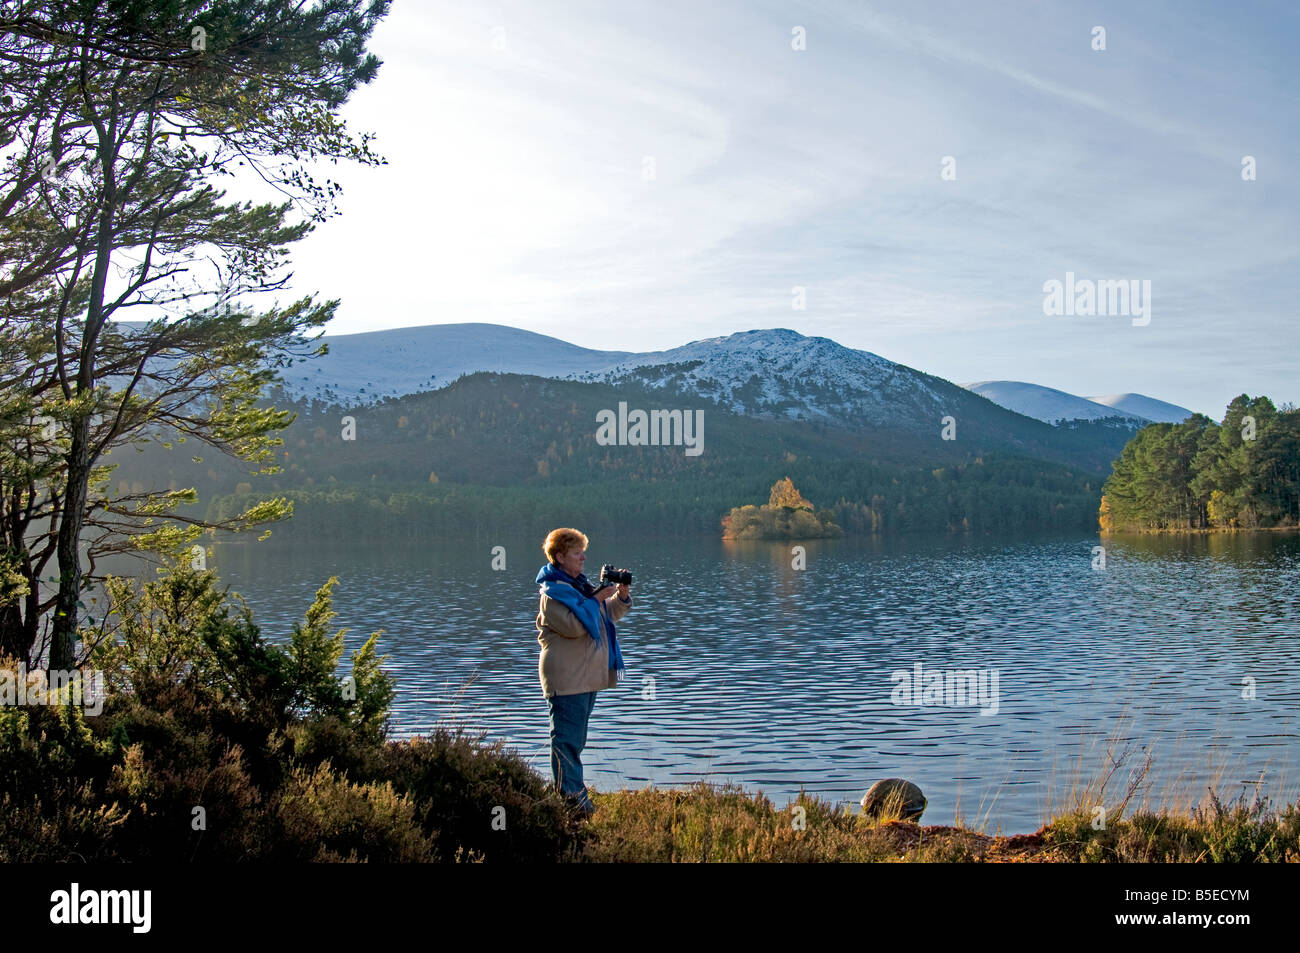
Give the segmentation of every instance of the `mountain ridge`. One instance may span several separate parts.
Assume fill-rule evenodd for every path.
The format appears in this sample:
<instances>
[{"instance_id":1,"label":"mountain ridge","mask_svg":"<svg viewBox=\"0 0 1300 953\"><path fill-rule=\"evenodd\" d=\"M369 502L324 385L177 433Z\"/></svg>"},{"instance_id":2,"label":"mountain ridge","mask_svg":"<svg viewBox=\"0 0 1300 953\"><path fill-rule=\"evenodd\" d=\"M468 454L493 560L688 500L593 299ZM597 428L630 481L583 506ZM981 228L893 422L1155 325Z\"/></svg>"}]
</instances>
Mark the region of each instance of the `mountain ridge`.
<instances>
[{"instance_id":1,"label":"mountain ridge","mask_svg":"<svg viewBox=\"0 0 1300 953\"><path fill-rule=\"evenodd\" d=\"M1136 428L1149 421L1181 419L1191 412L1141 394L1122 394L1093 400L1027 383L983 381L964 386L822 336L808 336L788 328L755 329L697 340L658 352L601 351L524 329L479 322L415 326L307 339L326 343L329 353L280 368L284 396L364 407L385 399L439 389L466 375L481 372L524 374L559 379L613 382L632 379L695 393L744 413L859 426L865 418L914 430L923 418L931 426L944 416L960 417L966 401L959 391L976 395L1010 411L1049 423L1110 417Z\"/></svg>"},{"instance_id":2,"label":"mountain ridge","mask_svg":"<svg viewBox=\"0 0 1300 953\"><path fill-rule=\"evenodd\" d=\"M515 373L561 379L611 382L635 377L644 382L674 380L733 407L761 413L775 409L792 419L853 420L867 412L898 423L921 406L932 412L962 401L951 388L970 389L865 350L846 347L827 337L806 335L788 328L754 329L692 341L674 348L649 352L606 351L587 348L532 331L486 323L427 325L320 338L331 347L329 354L283 370L285 393L295 398L365 405L389 397L437 389L466 374L481 371ZM1110 413L1089 402L1090 411L1070 420L1114 416L1140 423L1148 419L1124 406ZM1123 397L1169 408L1175 406L1132 393ZM643 368L678 366L654 376ZM1019 414L1022 408L995 400L991 401ZM875 402L862 400L867 392L875 395ZM679 366L698 361L691 369Z\"/></svg>"}]
</instances>

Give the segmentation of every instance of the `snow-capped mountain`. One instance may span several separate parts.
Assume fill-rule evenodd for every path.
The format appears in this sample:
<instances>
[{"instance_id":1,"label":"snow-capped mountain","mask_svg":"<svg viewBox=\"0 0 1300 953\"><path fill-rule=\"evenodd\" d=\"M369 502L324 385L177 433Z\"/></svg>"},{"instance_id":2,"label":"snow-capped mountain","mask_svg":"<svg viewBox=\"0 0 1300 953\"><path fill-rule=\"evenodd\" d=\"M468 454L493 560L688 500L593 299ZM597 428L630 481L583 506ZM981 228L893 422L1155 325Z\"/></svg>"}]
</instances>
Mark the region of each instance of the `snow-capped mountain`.
<instances>
[{"instance_id":1,"label":"snow-capped mountain","mask_svg":"<svg viewBox=\"0 0 1300 953\"><path fill-rule=\"evenodd\" d=\"M960 385L1010 410L1053 424L1063 420L1093 420L1105 418L1120 418L1141 425L1154 421L1180 422L1193 413L1189 410L1137 394L1114 395L1108 398L1085 398L1044 386L1019 381L982 381Z\"/></svg>"},{"instance_id":2,"label":"snow-capped mountain","mask_svg":"<svg viewBox=\"0 0 1300 953\"><path fill-rule=\"evenodd\" d=\"M391 396L395 397L438 389L471 372L488 371L558 377L611 366L631 356L626 352L592 350L526 330L485 323L459 323L422 326L322 337L330 352L281 370L286 393L293 397L321 399L344 404L367 404Z\"/></svg>"},{"instance_id":3,"label":"snow-capped mountain","mask_svg":"<svg viewBox=\"0 0 1300 953\"><path fill-rule=\"evenodd\" d=\"M594 350L521 329L482 322L421 326L324 337L330 352L280 369L285 393L295 399L314 399L359 407L387 398L440 389L465 374L487 371L611 383L626 382L696 394L748 415L819 421L850 426L932 427L938 418L958 412L974 394L1012 412L1050 423L1065 420L1115 418L1139 425L1151 420L1180 421L1192 412L1136 393L1087 398L1024 382L987 381L958 385L823 337L809 337L789 329L755 330L695 341L670 350L640 353ZM124 330L143 322L121 322Z\"/></svg>"},{"instance_id":4,"label":"snow-capped mountain","mask_svg":"<svg viewBox=\"0 0 1300 953\"><path fill-rule=\"evenodd\" d=\"M857 424L867 417L876 425L905 425L922 413L928 420L952 411L954 385L866 352L846 348L827 338L805 336L788 329L758 330L692 342L666 351L638 353L592 350L521 329L488 324L449 324L325 337L330 353L280 370L289 396L363 405L391 396L439 389L465 373L491 371L613 383L634 378L638 384L694 392L744 413Z\"/></svg>"},{"instance_id":5,"label":"snow-capped mountain","mask_svg":"<svg viewBox=\"0 0 1300 953\"><path fill-rule=\"evenodd\" d=\"M754 330L697 341L667 351L637 354L605 370L574 375L576 379L616 383L629 380L644 386L697 394L743 414L829 422L851 426L865 425L913 428L921 419L937 429L941 416L956 412L963 396L955 385L867 352L851 349L823 337L808 337L788 329Z\"/></svg>"},{"instance_id":6,"label":"snow-capped mountain","mask_svg":"<svg viewBox=\"0 0 1300 953\"><path fill-rule=\"evenodd\" d=\"M1090 401L1144 418L1146 420L1154 422L1181 423L1194 413L1185 408L1136 393L1124 393L1086 398Z\"/></svg>"},{"instance_id":7,"label":"snow-capped mountain","mask_svg":"<svg viewBox=\"0 0 1300 953\"><path fill-rule=\"evenodd\" d=\"M465 374L488 371L611 383L624 381L701 396L750 415L824 421L854 427L865 424L914 428L957 413L971 393L1016 413L1049 422L1067 419L1121 418L1135 425L1191 412L1137 394L1117 395L1115 407L1033 384L989 381L959 386L865 351L847 348L825 337L809 337L788 329L755 330L696 341L665 351L634 353L590 349L522 329L482 323L432 325L325 337L330 353L281 369L286 393L297 399L311 398L362 406L388 397L439 389Z\"/></svg>"},{"instance_id":8,"label":"snow-capped mountain","mask_svg":"<svg viewBox=\"0 0 1300 953\"><path fill-rule=\"evenodd\" d=\"M981 395L997 404L1018 413L1050 423L1073 419L1091 420L1112 417L1121 417L1141 424L1147 421L1137 415L1097 404L1090 400L1051 388L1019 381L981 381L962 384L965 388Z\"/></svg>"}]
</instances>

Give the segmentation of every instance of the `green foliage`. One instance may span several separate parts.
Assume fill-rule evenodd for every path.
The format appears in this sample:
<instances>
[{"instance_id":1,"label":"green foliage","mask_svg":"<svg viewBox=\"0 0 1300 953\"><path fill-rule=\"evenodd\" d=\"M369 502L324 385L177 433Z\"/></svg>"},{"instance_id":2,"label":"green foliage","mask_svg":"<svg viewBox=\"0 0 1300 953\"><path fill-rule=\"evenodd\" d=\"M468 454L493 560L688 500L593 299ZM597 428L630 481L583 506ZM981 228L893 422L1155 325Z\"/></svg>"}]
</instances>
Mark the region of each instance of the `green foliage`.
<instances>
[{"instance_id":1,"label":"green foliage","mask_svg":"<svg viewBox=\"0 0 1300 953\"><path fill-rule=\"evenodd\" d=\"M439 727L430 737L387 746L375 774L392 780L397 789L408 793L417 805L424 828L436 831L439 855L446 858L463 848L489 861L553 862L574 859L581 846L581 835L570 823L569 806L519 756L500 742L484 746L482 738Z\"/></svg>"},{"instance_id":2,"label":"green foliage","mask_svg":"<svg viewBox=\"0 0 1300 953\"><path fill-rule=\"evenodd\" d=\"M328 628L336 613L331 610L331 592L338 579L332 576L318 591L304 623L295 624L287 651L288 679L296 688L289 702L293 709L313 715L296 737L300 753L319 759L321 751L331 749L350 763L357 759L356 749L370 747L382 743L387 731L390 705L395 693L393 680L380 667L387 657L375 655L380 632L373 633L363 646L352 654L352 674L343 680L333 674L344 649L344 629L329 636Z\"/></svg>"},{"instance_id":3,"label":"green foliage","mask_svg":"<svg viewBox=\"0 0 1300 953\"><path fill-rule=\"evenodd\" d=\"M114 837L126 816L116 803L98 798L96 789L104 786L111 768L113 743L93 737L80 708L75 706L19 708L0 705L0 862L86 861L102 856L103 845ZM0 660L0 667L15 671L13 660Z\"/></svg>"},{"instance_id":4,"label":"green foliage","mask_svg":"<svg viewBox=\"0 0 1300 953\"><path fill-rule=\"evenodd\" d=\"M1044 842L1060 859L1070 862L1168 863L1291 863L1300 862L1300 804L1293 804L1276 813L1260 798L1248 802L1244 796L1227 805L1212 790L1204 803L1185 815L1164 812L1138 811L1128 818L1110 818L1103 829L1094 828L1090 810L1071 811L1056 818L1044 829Z\"/></svg>"},{"instance_id":5,"label":"green foliage","mask_svg":"<svg viewBox=\"0 0 1300 953\"><path fill-rule=\"evenodd\" d=\"M1123 449L1103 489L1111 528L1144 530L1271 527L1300 525L1300 411L1293 408L1276 409L1267 397L1251 398L1243 393L1231 402L1220 425L1199 414L1180 424L1155 424L1140 430Z\"/></svg>"},{"instance_id":6,"label":"green foliage","mask_svg":"<svg viewBox=\"0 0 1300 953\"><path fill-rule=\"evenodd\" d=\"M28 594L32 586L22 572L22 562L20 557L11 547L0 548L0 607L14 603Z\"/></svg>"},{"instance_id":7,"label":"green foliage","mask_svg":"<svg viewBox=\"0 0 1300 953\"><path fill-rule=\"evenodd\" d=\"M380 632L375 632L352 656L353 703L344 706L345 717L354 734L363 741L377 742L386 735L389 723L389 709L395 694L395 683L382 669L381 664L388 657L375 654Z\"/></svg>"},{"instance_id":8,"label":"green foliage","mask_svg":"<svg viewBox=\"0 0 1300 953\"><path fill-rule=\"evenodd\" d=\"M301 333L325 325L338 305L308 296L286 306L248 312L248 305L286 287L288 248L337 211L338 183L313 177L321 159L380 164L367 135L351 136L338 112L353 90L373 79L380 61L365 50L388 0L326 0L308 5L279 0L88 0L76 3L33 0L5 13L0 31L0 216L0 375L5 381L0 417L0 546L23 556L6 570L21 574L30 589L51 557L58 563L56 599L2 604L0 649L28 656L42 623L52 621L50 661L62 669L74 664L79 602L97 557L131 548L173 553L193 542L200 528L245 529L289 515L276 499L253 504L218 527L182 517L157 525L195 497L187 488L113 493L103 456L153 440L170 447L190 436L241 462L274 473L279 437L293 415L261 404L262 392L304 347ZM285 199L275 204L229 201L220 184L242 168L271 184ZM141 309L173 313L137 329L114 321ZM86 536L94 540L86 566L81 555ZM195 258L210 261L212 269L194 269Z\"/></svg>"},{"instance_id":9,"label":"green foliage","mask_svg":"<svg viewBox=\"0 0 1300 953\"><path fill-rule=\"evenodd\" d=\"M105 670L107 696L101 716L86 715L77 707L0 708L0 860L357 861L561 860L576 857L582 838L568 805L513 751L439 728L431 738L392 743L385 738L394 685L376 652L378 632L353 653L350 677L338 675L345 631L331 631L333 577L319 589L302 622L280 643L267 641L238 596L217 590L216 574L173 559L152 582L111 579L113 627L95 646L92 662ZM492 826L498 806L506 827Z\"/></svg>"},{"instance_id":10,"label":"green foliage","mask_svg":"<svg viewBox=\"0 0 1300 953\"><path fill-rule=\"evenodd\" d=\"M154 685L179 683L196 664L202 672L214 667L197 624L211 620L221 609L223 594L215 589L215 574L210 570L199 571L178 557L173 568L164 571L161 579L140 586L132 579L110 577L105 581L110 612L119 622L113 637L97 641L92 656L93 661L105 671L107 690L116 693L145 693Z\"/></svg>"},{"instance_id":11,"label":"green foliage","mask_svg":"<svg viewBox=\"0 0 1300 953\"><path fill-rule=\"evenodd\" d=\"M303 623L295 623L286 647L266 642L252 620L251 610L239 600L239 613L232 617L226 592L217 591L214 571L195 569L188 559L170 559L157 580L137 586L133 580L109 579L110 615L120 620L113 637L97 644L93 658L105 669L110 689L148 698L150 690L188 680L258 715L268 730L285 731L291 723L337 720L361 743L372 744L384 737L394 682L380 667L386 657L375 655L378 631L352 656L353 673L345 678L335 673L344 650L345 629L330 634L328 627L337 614L332 609L332 590L339 580L333 576L319 589Z\"/></svg>"},{"instance_id":12,"label":"green foliage","mask_svg":"<svg viewBox=\"0 0 1300 953\"><path fill-rule=\"evenodd\" d=\"M268 742L243 719L240 712L189 686L155 695L152 707L127 699L115 705L108 721L120 739L132 741L120 749L107 784L98 793L100 798L125 810L125 819L105 846L110 858L186 862L198 860L235 861L257 856L278 833L266 804L268 791L274 790L282 772L261 746ZM234 737L242 737L258 755L251 761Z\"/></svg>"},{"instance_id":13,"label":"green foliage","mask_svg":"<svg viewBox=\"0 0 1300 953\"><path fill-rule=\"evenodd\" d=\"M396 792L390 782L353 783L332 773L324 763L313 771L295 768L279 799L277 815L284 837L276 852L285 861L350 862L423 862L437 859L432 837L423 830L417 819L415 807L409 798Z\"/></svg>"}]
</instances>

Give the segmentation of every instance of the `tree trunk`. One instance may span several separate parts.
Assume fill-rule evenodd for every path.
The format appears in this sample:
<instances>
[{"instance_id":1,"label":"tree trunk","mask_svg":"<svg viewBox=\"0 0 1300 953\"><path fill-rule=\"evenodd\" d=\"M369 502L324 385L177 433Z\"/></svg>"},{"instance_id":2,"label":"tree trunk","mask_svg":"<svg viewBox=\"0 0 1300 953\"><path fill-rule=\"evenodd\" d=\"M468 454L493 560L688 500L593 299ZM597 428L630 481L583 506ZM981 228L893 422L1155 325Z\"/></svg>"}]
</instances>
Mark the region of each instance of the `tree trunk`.
<instances>
[{"instance_id":1,"label":"tree trunk","mask_svg":"<svg viewBox=\"0 0 1300 953\"><path fill-rule=\"evenodd\" d=\"M90 468L89 430L94 407L78 403L70 421L70 446L67 456L67 482L57 544L59 584L52 631L49 665L51 669L70 669L74 667L81 578L79 543L85 516ZM97 123L103 192L96 225L96 255L83 329L74 396L83 399L94 394L98 340L104 321L105 292L116 226L115 212L119 196L115 177L117 152L121 144L116 140L117 102L116 94L107 124ZM56 340L56 345L62 353L62 340Z\"/></svg>"},{"instance_id":2,"label":"tree trunk","mask_svg":"<svg viewBox=\"0 0 1300 953\"><path fill-rule=\"evenodd\" d=\"M0 656L12 658L20 663L29 663L30 643L25 643L23 622L18 604L15 602L0 609Z\"/></svg>"},{"instance_id":3,"label":"tree trunk","mask_svg":"<svg viewBox=\"0 0 1300 953\"><path fill-rule=\"evenodd\" d=\"M57 552L59 568L59 586L55 610L49 661L49 668L68 670L74 668L78 610L82 575L79 556L79 545L88 491L89 462L88 457L89 417L81 417L75 421L71 448L68 455L65 507L59 529Z\"/></svg>"},{"instance_id":4,"label":"tree trunk","mask_svg":"<svg viewBox=\"0 0 1300 953\"><path fill-rule=\"evenodd\" d=\"M6 656L29 665L33 664L31 653L36 640L40 618L40 590L38 573L28 559L24 559L21 572L28 585L28 591L25 596L0 609L0 656Z\"/></svg>"}]
</instances>

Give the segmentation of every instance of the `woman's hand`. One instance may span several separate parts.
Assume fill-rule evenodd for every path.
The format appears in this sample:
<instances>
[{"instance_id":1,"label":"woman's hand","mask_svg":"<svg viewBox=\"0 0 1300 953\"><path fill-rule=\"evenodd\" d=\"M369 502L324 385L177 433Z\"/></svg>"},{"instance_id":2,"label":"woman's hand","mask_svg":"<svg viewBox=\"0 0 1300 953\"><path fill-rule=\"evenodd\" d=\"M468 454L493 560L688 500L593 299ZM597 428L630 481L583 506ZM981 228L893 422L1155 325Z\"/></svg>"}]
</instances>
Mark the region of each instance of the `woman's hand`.
<instances>
[{"instance_id":1,"label":"woman's hand","mask_svg":"<svg viewBox=\"0 0 1300 953\"><path fill-rule=\"evenodd\" d=\"M619 584L617 587L617 594L621 599L626 600L630 597L630 586L627 584Z\"/></svg>"}]
</instances>

